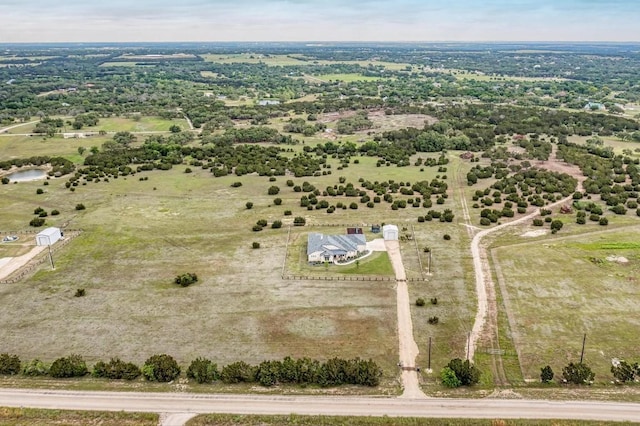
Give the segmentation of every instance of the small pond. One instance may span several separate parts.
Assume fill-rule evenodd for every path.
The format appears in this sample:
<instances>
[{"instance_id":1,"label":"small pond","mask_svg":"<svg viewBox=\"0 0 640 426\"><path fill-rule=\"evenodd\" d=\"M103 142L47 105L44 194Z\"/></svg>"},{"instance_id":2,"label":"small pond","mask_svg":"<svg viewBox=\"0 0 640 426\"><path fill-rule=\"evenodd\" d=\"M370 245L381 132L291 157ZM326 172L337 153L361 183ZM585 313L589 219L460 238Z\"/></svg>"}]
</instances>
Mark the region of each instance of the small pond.
<instances>
[{"instance_id":1,"label":"small pond","mask_svg":"<svg viewBox=\"0 0 640 426\"><path fill-rule=\"evenodd\" d=\"M45 178L47 174L45 170L39 169L29 169L27 170L23 170L12 173L6 176L10 179L10 182L23 182L37 180Z\"/></svg>"}]
</instances>

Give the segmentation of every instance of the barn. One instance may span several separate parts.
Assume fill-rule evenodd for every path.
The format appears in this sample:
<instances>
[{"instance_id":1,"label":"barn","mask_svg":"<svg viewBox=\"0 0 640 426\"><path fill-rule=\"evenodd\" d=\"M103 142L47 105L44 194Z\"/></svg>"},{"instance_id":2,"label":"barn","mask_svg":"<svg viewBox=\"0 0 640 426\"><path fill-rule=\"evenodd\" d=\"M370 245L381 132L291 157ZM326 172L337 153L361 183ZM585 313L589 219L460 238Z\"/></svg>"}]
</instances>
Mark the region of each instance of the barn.
<instances>
[{"instance_id":1,"label":"barn","mask_svg":"<svg viewBox=\"0 0 640 426\"><path fill-rule=\"evenodd\" d=\"M43 246L52 245L56 243L62 237L62 233L60 229L54 227L50 227L45 229L36 235L36 244L39 246Z\"/></svg>"},{"instance_id":2,"label":"barn","mask_svg":"<svg viewBox=\"0 0 640 426\"><path fill-rule=\"evenodd\" d=\"M395 225L384 225L382 228L384 241L385 240L392 241L397 241L399 238L399 231L397 226Z\"/></svg>"}]
</instances>

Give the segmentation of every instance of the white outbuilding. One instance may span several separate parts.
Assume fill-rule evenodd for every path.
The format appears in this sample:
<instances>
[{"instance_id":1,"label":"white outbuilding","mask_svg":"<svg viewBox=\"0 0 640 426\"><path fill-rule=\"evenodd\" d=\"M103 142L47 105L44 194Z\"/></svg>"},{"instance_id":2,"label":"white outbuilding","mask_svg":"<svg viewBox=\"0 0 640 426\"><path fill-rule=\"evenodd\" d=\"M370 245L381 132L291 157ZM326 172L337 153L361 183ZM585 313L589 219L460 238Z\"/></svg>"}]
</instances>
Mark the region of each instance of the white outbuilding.
<instances>
[{"instance_id":1,"label":"white outbuilding","mask_svg":"<svg viewBox=\"0 0 640 426\"><path fill-rule=\"evenodd\" d=\"M382 229L383 231L383 236L384 240L391 241L397 241L399 238L399 231L397 226L395 225L384 225Z\"/></svg>"},{"instance_id":2,"label":"white outbuilding","mask_svg":"<svg viewBox=\"0 0 640 426\"><path fill-rule=\"evenodd\" d=\"M36 242L37 246L43 246L52 245L56 242L62 238L62 233L60 229L55 227L50 227L45 229L36 235Z\"/></svg>"}]
</instances>

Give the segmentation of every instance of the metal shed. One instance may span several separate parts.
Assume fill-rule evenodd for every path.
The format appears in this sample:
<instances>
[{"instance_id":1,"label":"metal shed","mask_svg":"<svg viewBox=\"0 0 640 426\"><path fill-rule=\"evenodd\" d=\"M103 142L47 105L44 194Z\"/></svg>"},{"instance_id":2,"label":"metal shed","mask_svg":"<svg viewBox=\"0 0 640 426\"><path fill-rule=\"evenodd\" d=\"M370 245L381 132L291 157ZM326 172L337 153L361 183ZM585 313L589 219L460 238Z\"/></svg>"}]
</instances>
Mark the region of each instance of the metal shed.
<instances>
[{"instance_id":1,"label":"metal shed","mask_svg":"<svg viewBox=\"0 0 640 426\"><path fill-rule=\"evenodd\" d=\"M36 244L39 246L43 246L52 245L59 240L62 236L61 229L54 227L50 227L45 229L36 235Z\"/></svg>"},{"instance_id":2,"label":"metal shed","mask_svg":"<svg viewBox=\"0 0 640 426\"><path fill-rule=\"evenodd\" d=\"M384 225L382 229L383 233L383 236L384 240L395 241L399 240L399 231L397 226L395 225Z\"/></svg>"}]
</instances>

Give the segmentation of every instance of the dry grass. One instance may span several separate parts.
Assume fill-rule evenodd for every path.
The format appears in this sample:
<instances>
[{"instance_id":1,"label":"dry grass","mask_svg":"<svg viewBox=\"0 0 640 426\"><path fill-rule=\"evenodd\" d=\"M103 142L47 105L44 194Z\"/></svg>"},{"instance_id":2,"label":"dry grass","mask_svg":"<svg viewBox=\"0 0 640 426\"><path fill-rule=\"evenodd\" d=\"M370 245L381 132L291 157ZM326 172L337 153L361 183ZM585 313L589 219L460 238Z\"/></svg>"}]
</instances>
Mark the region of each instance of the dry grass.
<instances>
[{"instance_id":1,"label":"dry grass","mask_svg":"<svg viewBox=\"0 0 640 426\"><path fill-rule=\"evenodd\" d=\"M4 426L58 425L75 426L157 426L159 419L159 415L152 413L99 412L95 411L48 410L43 409L21 408L8 408L0 407L0 423Z\"/></svg>"}]
</instances>

